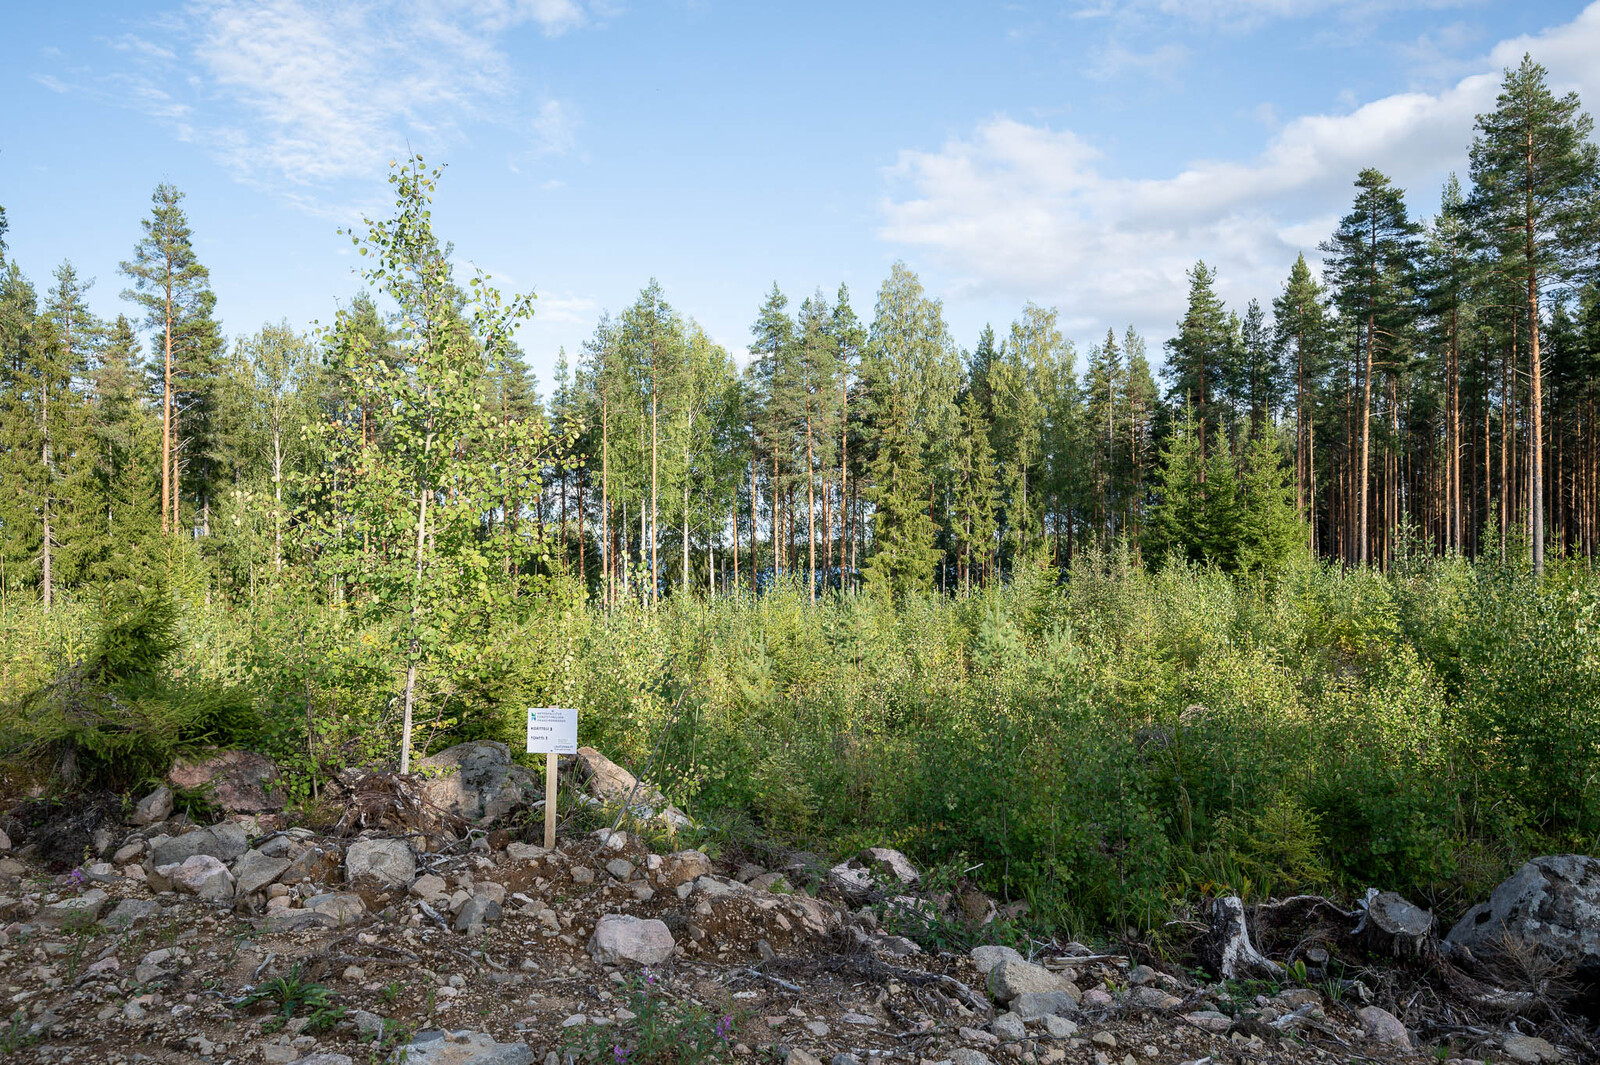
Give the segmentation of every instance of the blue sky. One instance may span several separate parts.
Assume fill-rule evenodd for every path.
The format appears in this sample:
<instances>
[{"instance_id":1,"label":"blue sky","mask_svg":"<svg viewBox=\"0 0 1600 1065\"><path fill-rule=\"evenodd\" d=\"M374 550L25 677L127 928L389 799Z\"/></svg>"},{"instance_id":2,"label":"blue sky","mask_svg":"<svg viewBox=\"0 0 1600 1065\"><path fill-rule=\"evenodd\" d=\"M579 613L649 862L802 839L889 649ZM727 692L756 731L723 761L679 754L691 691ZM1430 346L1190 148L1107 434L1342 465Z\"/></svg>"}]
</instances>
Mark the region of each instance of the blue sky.
<instances>
[{"instance_id":1,"label":"blue sky","mask_svg":"<svg viewBox=\"0 0 1600 1065\"><path fill-rule=\"evenodd\" d=\"M461 257L540 299L521 342L545 383L559 344L575 354L602 309L622 309L652 276L719 341L741 352L762 296L775 280L793 299L846 282L864 319L891 262L903 258L943 300L957 343L969 348L986 320L1002 331L1027 300L1055 306L1079 347L1130 323L1160 342L1182 309L1185 269L1199 256L1216 265L1229 303L1273 296L1300 250L1310 255L1347 205L1356 170L1375 164L1409 189L1414 212L1431 212L1447 172L1462 171L1474 114L1492 106L1500 70L1529 50L1592 109L1600 103L1600 3L1463 0L1069 0L1065 3L727 3L714 0L413 0L326 4L303 0L197 0L191 3L18 4L0 46L0 202L9 211L11 253L42 286L63 257L97 280L92 302L105 315L122 309L117 263L129 255L158 181L180 186L227 333L239 336L280 317L307 328L359 289L348 241L335 232L384 207L386 164L409 145L448 167L435 218Z\"/></svg>"}]
</instances>

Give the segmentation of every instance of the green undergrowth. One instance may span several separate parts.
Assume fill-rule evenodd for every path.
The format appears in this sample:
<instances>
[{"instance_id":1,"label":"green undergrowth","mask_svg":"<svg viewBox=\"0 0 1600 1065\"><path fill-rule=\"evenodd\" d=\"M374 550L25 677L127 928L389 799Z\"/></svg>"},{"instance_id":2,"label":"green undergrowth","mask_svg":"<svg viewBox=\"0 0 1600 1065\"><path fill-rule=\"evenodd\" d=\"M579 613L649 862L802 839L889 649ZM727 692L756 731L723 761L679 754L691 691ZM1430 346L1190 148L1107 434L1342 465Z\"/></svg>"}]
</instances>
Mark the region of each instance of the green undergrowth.
<instances>
[{"instance_id":1,"label":"green undergrowth","mask_svg":"<svg viewBox=\"0 0 1600 1065\"><path fill-rule=\"evenodd\" d=\"M424 678L413 743L431 751L468 738L497 738L521 750L525 706L559 704L583 709L581 738L637 772L647 771L698 824L678 840L772 865L785 851L810 851L825 861L867 845L898 846L925 867L958 869L964 882L1011 906L1014 919L1091 935L1098 929L1159 928L1176 903L1228 890L1253 897L1309 890L1354 896L1370 885L1400 891L1452 918L1533 853L1595 850L1600 817L1600 578L1583 568L1557 566L1540 581L1515 565L1403 559L1388 575L1299 562L1268 581L1176 564L1151 573L1123 554L1081 554L1066 579L1026 566L1009 585L962 598L829 595L814 605L797 585L708 602L677 595L653 610L633 603L606 614L557 581L498 620L491 654L458 672ZM398 635L308 593L284 589L260 596L254 610L183 600L160 691L251 692L255 744L281 761L294 799L342 765L392 759L398 751L401 677L385 666ZM49 616L11 607L0 620L0 700L6 737L31 735L16 707L40 704L70 663L92 659L99 607L80 601ZM208 727L196 716L163 737L151 760Z\"/></svg>"}]
</instances>

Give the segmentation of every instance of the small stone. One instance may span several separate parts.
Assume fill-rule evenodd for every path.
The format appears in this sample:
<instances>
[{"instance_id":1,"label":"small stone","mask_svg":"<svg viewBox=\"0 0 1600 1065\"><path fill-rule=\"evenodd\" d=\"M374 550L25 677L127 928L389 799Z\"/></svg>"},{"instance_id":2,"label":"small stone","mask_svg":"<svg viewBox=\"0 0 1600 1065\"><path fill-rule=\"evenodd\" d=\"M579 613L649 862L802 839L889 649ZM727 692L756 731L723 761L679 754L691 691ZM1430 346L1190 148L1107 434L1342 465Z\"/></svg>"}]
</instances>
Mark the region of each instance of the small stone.
<instances>
[{"instance_id":1,"label":"small stone","mask_svg":"<svg viewBox=\"0 0 1600 1065\"><path fill-rule=\"evenodd\" d=\"M978 1029L963 1026L958 1029L958 1035L962 1041L990 1047L997 1046L1000 1039L992 1033Z\"/></svg>"},{"instance_id":2,"label":"small stone","mask_svg":"<svg viewBox=\"0 0 1600 1065\"><path fill-rule=\"evenodd\" d=\"M1560 1059L1560 1054L1552 1044L1541 1038L1511 1033L1502 1039L1502 1047L1506 1055L1514 1061L1528 1065L1556 1062Z\"/></svg>"},{"instance_id":3,"label":"small stone","mask_svg":"<svg viewBox=\"0 0 1600 1065\"><path fill-rule=\"evenodd\" d=\"M197 853L177 864L158 867L157 872L171 883L174 890L206 899L226 899L234 896L234 879L232 874L219 858L207 853Z\"/></svg>"},{"instance_id":4,"label":"small stone","mask_svg":"<svg viewBox=\"0 0 1600 1065\"><path fill-rule=\"evenodd\" d=\"M585 885L592 883L594 879L594 872L585 866L574 866L570 871L571 878L576 884Z\"/></svg>"},{"instance_id":5,"label":"small stone","mask_svg":"<svg viewBox=\"0 0 1600 1065\"><path fill-rule=\"evenodd\" d=\"M105 891L95 888L76 896L71 896L43 906L33 920L47 927L86 926L95 922L109 899Z\"/></svg>"},{"instance_id":6,"label":"small stone","mask_svg":"<svg viewBox=\"0 0 1600 1065\"><path fill-rule=\"evenodd\" d=\"M969 955L980 972L987 974L1003 961L1025 962L1027 960L1012 947L993 945L984 945L972 948Z\"/></svg>"},{"instance_id":7,"label":"small stone","mask_svg":"<svg viewBox=\"0 0 1600 1065\"><path fill-rule=\"evenodd\" d=\"M842 1052L833 1056L829 1065L862 1065L861 1059L855 1054L846 1052Z\"/></svg>"},{"instance_id":8,"label":"small stone","mask_svg":"<svg viewBox=\"0 0 1600 1065\"><path fill-rule=\"evenodd\" d=\"M114 852L112 860L113 864L123 866L136 862L141 858L145 850L145 843L140 840L124 845Z\"/></svg>"},{"instance_id":9,"label":"small stone","mask_svg":"<svg viewBox=\"0 0 1600 1065\"><path fill-rule=\"evenodd\" d=\"M827 1024L818 1020L813 1020L805 1023L802 1027L815 1038L819 1039L823 1039L827 1038L831 1030Z\"/></svg>"},{"instance_id":10,"label":"small stone","mask_svg":"<svg viewBox=\"0 0 1600 1065\"><path fill-rule=\"evenodd\" d=\"M666 924L658 920L644 920L623 914L605 914L598 920L589 943L589 953L598 961L612 964L623 961L646 965L658 964L670 957L676 942Z\"/></svg>"},{"instance_id":11,"label":"small stone","mask_svg":"<svg viewBox=\"0 0 1600 1065\"><path fill-rule=\"evenodd\" d=\"M605 868L610 875L620 881L627 881L633 876L636 870L634 865L626 859L616 858L607 862Z\"/></svg>"},{"instance_id":12,"label":"small stone","mask_svg":"<svg viewBox=\"0 0 1600 1065\"><path fill-rule=\"evenodd\" d=\"M258 850L250 850L235 861L232 871L236 881L235 894L246 896L263 889L277 879L292 863L286 858L269 856Z\"/></svg>"},{"instance_id":13,"label":"small stone","mask_svg":"<svg viewBox=\"0 0 1600 1065\"><path fill-rule=\"evenodd\" d=\"M1411 1041L1403 1023L1387 1011L1375 1006L1368 1006L1358 1010L1357 1015L1362 1025L1365 1036L1374 1041L1395 1046L1408 1051L1411 1049Z\"/></svg>"},{"instance_id":14,"label":"small stone","mask_svg":"<svg viewBox=\"0 0 1600 1065\"><path fill-rule=\"evenodd\" d=\"M325 893L307 898L303 905L306 910L329 917L339 924L343 924L356 920L367 911L362 896L351 893Z\"/></svg>"},{"instance_id":15,"label":"small stone","mask_svg":"<svg viewBox=\"0 0 1600 1065\"><path fill-rule=\"evenodd\" d=\"M1110 1031L1096 1031L1089 1039L1095 1045L1107 1049L1114 1049L1118 1046L1115 1036Z\"/></svg>"},{"instance_id":16,"label":"small stone","mask_svg":"<svg viewBox=\"0 0 1600 1065\"><path fill-rule=\"evenodd\" d=\"M483 924L499 921L502 914L502 906L487 895L472 895L459 910L453 926L456 931L466 933L475 928L481 928Z\"/></svg>"},{"instance_id":17,"label":"small stone","mask_svg":"<svg viewBox=\"0 0 1600 1065\"><path fill-rule=\"evenodd\" d=\"M583 1014L575 1014L569 1016L562 1021L561 1027L566 1028L570 1028L588 1024L588 1020L587 1016Z\"/></svg>"},{"instance_id":18,"label":"small stone","mask_svg":"<svg viewBox=\"0 0 1600 1065\"><path fill-rule=\"evenodd\" d=\"M130 823L136 826L146 826L164 821L171 815L173 807L173 795L169 787L161 785L138 802L134 812L130 818Z\"/></svg>"},{"instance_id":19,"label":"small stone","mask_svg":"<svg viewBox=\"0 0 1600 1065\"><path fill-rule=\"evenodd\" d=\"M992 1059L985 1053L968 1047L957 1047L951 1051L949 1059L952 1065L993 1065Z\"/></svg>"},{"instance_id":20,"label":"small stone","mask_svg":"<svg viewBox=\"0 0 1600 1065\"><path fill-rule=\"evenodd\" d=\"M801 1048L792 1048L785 1057L785 1065L821 1065L820 1061L813 1055Z\"/></svg>"},{"instance_id":21,"label":"small stone","mask_svg":"<svg viewBox=\"0 0 1600 1065\"><path fill-rule=\"evenodd\" d=\"M1001 1042L1019 1042L1026 1038L1027 1032L1023 1018L1012 1012L1008 1012L996 1017L989 1027L991 1031Z\"/></svg>"},{"instance_id":22,"label":"small stone","mask_svg":"<svg viewBox=\"0 0 1600 1065\"><path fill-rule=\"evenodd\" d=\"M447 884L442 878L435 874L429 873L417 878L409 887L409 893L416 897L430 901L444 895L447 890Z\"/></svg>"},{"instance_id":23,"label":"small stone","mask_svg":"<svg viewBox=\"0 0 1600 1065\"><path fill-rule=\"evenodd\" d=\"M996 1000L1003 1003L1009 1002L1019 994L1033 992L1064 991L1066 982L1061 977L1039 965L1013 959L1003 959L990 970L988 984L989 993Z\"/></svg>"},{"instance_id":24,"label":"small stone","mask_svg":"<svg viewBox=\"0 0 1600 1065\"><path fill-rule=\"evenodd\" d=\"M1034 1021L1046 1016L1070 1014L1076 1010L1077 1002L1068 991L1049 991L1045 992L1026 992L1018 995L1010 1001L1010 1009L1025 1021Z\"/></svg>"},{"instance_id":25,"label":"small stone","mask_svg":"<svg viewBox=\"0 0 1600 1065\"><path fill-rule=\"evenodd\" d=\"M846 1012L841 1015L839 1019L843 1023L861 1026L867 1026L876 1025L878 1022L876 1018L872 1016L857 1012Z\"/></svg>"},{"instance_id":26,"label":"small stone","mask_svg":"<svg viewBox=\"0 0 1600 1065\"><path fill-rule=\"evenodd\" d=\"M1052 1014L1044 1016L1043 1021L1047 1034L1056 1039L1065 1039L1076 1035L1079 1029L1078 1025L1070 1019Z\"/></svg>"},{"instance_id":27,"label":"small stone","mask_svg":"<svg viewBox=\"0 0 1600 1065\"><path fill-rule=\"evenodd\" d=\"M387 1024L385 1019L369 1011L363 1010L355 1010L350 1015L358 1033L365 1037L373 1038L381 1036Z\"/></svg>"}]
</instances>

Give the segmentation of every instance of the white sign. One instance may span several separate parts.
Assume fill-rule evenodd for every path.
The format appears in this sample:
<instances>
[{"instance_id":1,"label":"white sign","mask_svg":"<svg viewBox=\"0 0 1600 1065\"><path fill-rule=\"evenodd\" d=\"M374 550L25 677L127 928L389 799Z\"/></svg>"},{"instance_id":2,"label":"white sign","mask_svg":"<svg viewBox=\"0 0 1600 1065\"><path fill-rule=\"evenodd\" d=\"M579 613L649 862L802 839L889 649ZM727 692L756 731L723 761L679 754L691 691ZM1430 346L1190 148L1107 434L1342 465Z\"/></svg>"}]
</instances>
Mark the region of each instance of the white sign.
<instances>
[{"instance_id":1,"label":"white sign","mask_svg":"<svg viewBox=\"0 0 1600 1065\"><path fill-rule=\"evenodd\" d=\"M578 709L544 707L527 709L527 753L574 754L577 750Z\"/></svg>"}]
</instances>

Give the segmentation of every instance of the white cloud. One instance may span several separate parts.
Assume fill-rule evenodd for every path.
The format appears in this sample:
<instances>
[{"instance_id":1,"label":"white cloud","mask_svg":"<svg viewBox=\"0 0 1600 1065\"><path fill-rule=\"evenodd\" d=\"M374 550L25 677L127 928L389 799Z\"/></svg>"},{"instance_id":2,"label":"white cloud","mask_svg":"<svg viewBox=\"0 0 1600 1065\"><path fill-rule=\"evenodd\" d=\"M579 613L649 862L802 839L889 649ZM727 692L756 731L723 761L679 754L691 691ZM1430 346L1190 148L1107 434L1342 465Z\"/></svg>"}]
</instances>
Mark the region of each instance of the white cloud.
<instances>
[{"instance_id":1,"label":"white cloud","mask_svg":"<svg viewBox=\"0 0 1600 1065\"><path fill-rule=\"evenodd\" d=\"M175 51L130 34L107 43L130 57L131 68L118 76L128 104L183 125L179 135L207 142L237 177L299 201L308 198L305 189L341 179L371 177L409 147L431 151L458 141L466 124L488 120L523 131L543 155L571 150L574 125L568 107L546 100L532 119L520 118L519 82L502 44L506 34L525 26L552 38L589 23L585 7L577 0L195 0L164 25Z\"/></svg>"},{"instance_id":2,"label":"white cloud","mask_svg":"<svg viewBox=\"0 0 1600 1065\"><path fill-rule=\"evenodd\" d=\"M1147 78L1171 79L1187 61L1190 51L1181 44L1166 44L1145 52L1136 52L1113 40L1100 49L1085 73L1094 80L1105 81L1130 73L1143 75Z\"/></svg>"},{"instance_id":3,"label":"white cloud","mask_svg":"<svg viewBox=\"0 0 1600 1065\"><path fill-rule=\"evenodd\" d=\"M1311 253L1349 203L1352 181L1361 167L1378 166L1425 204L1448 169L1464 170L1475 115L1493 107L1502 69L1529 51L1549 68L1554 89L1576 88L1586 100L1600 102L1600 2L1573 21L1535 37L1503 42L1468 75L1440 92L1392 94L1340 114L1311 114L1286 121L1253 159L1197 160L1170 177L1142 180L1117 177L1095 147L1073 133L997 117L934 151L903 150L892 169L880 235L890 242L928 250L948 272L950 296L1006 295L1059 304L1067 320L1080 327L1132 321L1160 336L1169 331L1186 298L1185 272L1198 257L1220 268L1222 293L1233 302L1274 295L1298 252Z\"/></svg>"},{"instance_id":4,"label":"white cloud","mask_svg":"<svg viewBox=\"0 0 1600 1065\"><path fill-rule=\"evenodd\" d=\"M535 322L552 326L586 325L594 320L599 309L598 301L592 298L573 295L569 293L564 295L547 295L541 293L534 304Z\"/></svg>"}]
</instances>

